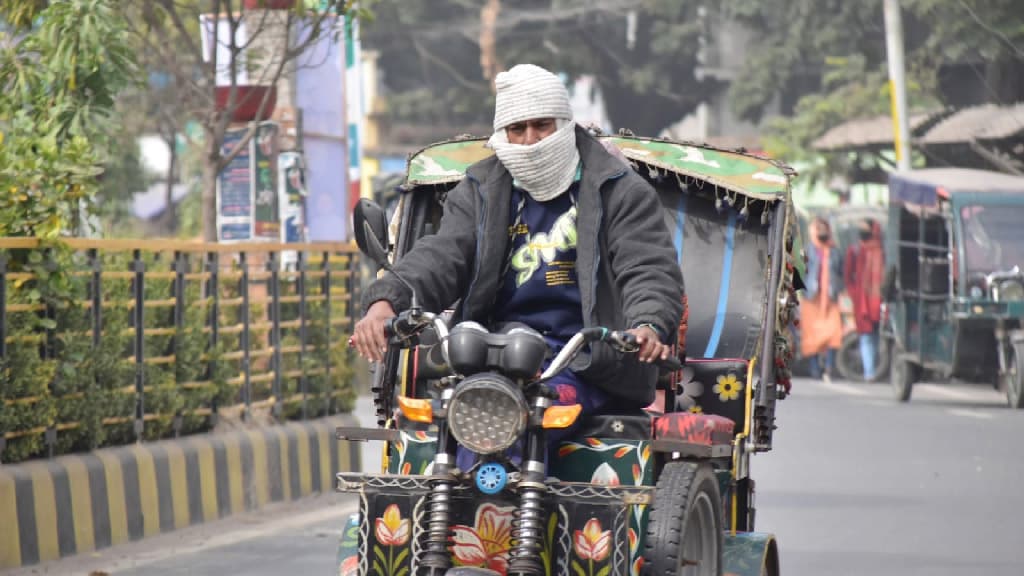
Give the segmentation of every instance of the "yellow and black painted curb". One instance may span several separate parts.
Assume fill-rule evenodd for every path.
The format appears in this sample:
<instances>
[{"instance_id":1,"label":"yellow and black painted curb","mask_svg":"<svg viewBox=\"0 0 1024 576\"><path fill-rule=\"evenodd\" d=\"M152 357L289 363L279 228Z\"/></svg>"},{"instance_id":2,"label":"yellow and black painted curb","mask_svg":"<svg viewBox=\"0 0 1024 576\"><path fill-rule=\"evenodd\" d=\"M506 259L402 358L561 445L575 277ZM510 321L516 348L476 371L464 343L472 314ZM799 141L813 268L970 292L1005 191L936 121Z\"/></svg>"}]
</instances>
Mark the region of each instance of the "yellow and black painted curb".
<instances>
[{"instance_id":1,"label":"yellow and black painted curb","mask_svg":"<svg viewBox=\"0 0 1024 576\"><path fill-rule=\"evenodd\" d=\"M357 425L353 417L346 415L306 422L214 435L198 435L172 440L106 449L44 461L0 466L0 569L24 566L103 548L262 507L268 503L298 499L311 493L333 491L335 472L360 470L358 447L336 439L335 427Z\"/></svg>"}]
</instances>

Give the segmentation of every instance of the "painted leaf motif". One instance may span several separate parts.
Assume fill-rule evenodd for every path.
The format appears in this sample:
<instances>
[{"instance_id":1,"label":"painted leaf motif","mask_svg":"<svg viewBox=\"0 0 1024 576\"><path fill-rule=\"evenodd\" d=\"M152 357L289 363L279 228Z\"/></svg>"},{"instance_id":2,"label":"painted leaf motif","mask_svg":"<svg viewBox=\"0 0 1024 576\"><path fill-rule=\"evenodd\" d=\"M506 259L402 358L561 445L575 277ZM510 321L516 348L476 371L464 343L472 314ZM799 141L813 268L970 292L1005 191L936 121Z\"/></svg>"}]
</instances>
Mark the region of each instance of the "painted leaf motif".
<instances>
[{"instance_id":1,"label":"painted leaf motif","mask_svg":"<svg viewBox=\"0 0 1024 576\"><path fill-rule=\"evenodd\" d=\"M624 446L616 451L614 455L615 459L620 459L633 450L633 448L629 446Z\"/></svg>"},{"instance_id":2,"label":"painted leaf motif","mask_svg":"<svg viewBox=\"0 0 1024 576\"><path fill-rule=\"evenodd\" d=\"M558 454L561 458L576 451L583 447L582 445L574 443L564 443L559 447Z\"/></svg>"}]
</instances>

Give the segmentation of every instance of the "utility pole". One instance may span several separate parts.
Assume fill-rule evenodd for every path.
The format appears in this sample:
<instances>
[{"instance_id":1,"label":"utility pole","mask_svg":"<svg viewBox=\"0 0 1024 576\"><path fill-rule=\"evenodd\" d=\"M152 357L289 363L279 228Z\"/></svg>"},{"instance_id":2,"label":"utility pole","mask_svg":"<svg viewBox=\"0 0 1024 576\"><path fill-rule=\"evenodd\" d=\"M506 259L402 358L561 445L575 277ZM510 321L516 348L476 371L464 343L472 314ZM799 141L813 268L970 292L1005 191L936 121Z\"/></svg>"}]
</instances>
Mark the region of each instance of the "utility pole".
<instances>
[{"instance_id":1,"label":"utility pole","mask_svg":"<svg viewBox=\"0 0 1024 576\"><path fill-rule=\"evenodd\" d=\"M898 170L910 170L910 147L906 90L903 32L899 0L884 0L884 19L885 23L888 67L894 137L894 145Z\"/></svg>"}]
</instances>

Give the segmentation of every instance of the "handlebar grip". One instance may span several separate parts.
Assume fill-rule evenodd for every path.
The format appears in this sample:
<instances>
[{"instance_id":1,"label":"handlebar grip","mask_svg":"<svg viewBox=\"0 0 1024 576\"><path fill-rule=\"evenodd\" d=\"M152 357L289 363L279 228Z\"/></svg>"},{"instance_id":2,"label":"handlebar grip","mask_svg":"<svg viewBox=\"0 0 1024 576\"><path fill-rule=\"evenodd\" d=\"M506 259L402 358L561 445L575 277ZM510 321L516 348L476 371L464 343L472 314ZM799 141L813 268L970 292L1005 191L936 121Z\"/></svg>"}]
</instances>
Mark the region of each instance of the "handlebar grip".
<instances>
[{"instance_id":1,"label":"handlebar grip","mask_svg":"<svg viewBox=\"0 0 1024 576\"><path fill-rule=\"evenodd\" d=\"M385 322L384 329L385 337L390 340L395 337L396 333L396 326L398 318L397 316L389 319Z\"/></svg>"},{"instance_id":2,"label":"handlebar grip","mask_svg":"<svg viewBox=\"0 0 1024 576\"><path fill-rule=\"evenodd\" d=\"M670 371L675 372L679 371L683 369L683 365L681 361L675 356L671 356L664 360L660 360L657 362L658 366L662 368Z\"/></svg>"}]
</instances>

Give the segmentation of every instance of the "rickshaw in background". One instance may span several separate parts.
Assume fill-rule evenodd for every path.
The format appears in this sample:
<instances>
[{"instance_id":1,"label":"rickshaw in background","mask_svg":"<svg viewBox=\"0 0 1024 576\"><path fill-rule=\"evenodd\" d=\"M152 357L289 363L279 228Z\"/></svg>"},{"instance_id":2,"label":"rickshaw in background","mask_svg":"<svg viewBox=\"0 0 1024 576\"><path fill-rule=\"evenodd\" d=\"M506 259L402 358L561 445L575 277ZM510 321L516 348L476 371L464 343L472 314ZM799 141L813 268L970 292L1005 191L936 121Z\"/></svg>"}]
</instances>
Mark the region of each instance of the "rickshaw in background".
<instances>
[{"instance_id":1,"label":"rickshaw in background","mask_svg":"<svg viewBox=\"0 0 1024 576\"><path fill-rule=\"evenodd\" d=\"M773 534L755 531L754 481L750 473L751 455L771 450L777 401L789 392L792 345L787 328L793 322L803 258L789 187L793 171L781 163L739 152L623 134L598 136L605 146L613 148L658 190L687 284L688 318L684 315L685 358L662 370L656 402L646 409L590 416L542 472L516 463L493 436L504 434L507 441L525 437L526 451L544 427L569 426L577 416L562 410L531 408L542 393L536 391L552 367L537 381L535 365L511 349L530 349L528 334L493 334L479 326L420 311L401 312L393 324L386 359L375 367L373 388L379 429L339 428L339 439L384 441L383 473L338 473L338 490L359 495L359 511L349 519L339 549L339 574L433 575L540 574L607 576L649 574L778 575L778 548ZM419 239L438 230L445 197L471 164L492 154L481 139L459 139L429 146L412 156L396 214L389 227L381 208L363 199L354 218L359 246L383 267L405 256ZM611 327L582 330L551 363L564 366L574 347L618 340L622 335ZM452 467L456 443L482 456L470 470Z\"/></svg>"},{"instance_id":2,"label":"rickshaw in background","mask_svg":"<svg viewBox=\"0 0 1024 576\"><path fill-rule=\"evenodd\" d=\"M887 275L884 292L883 321L891 347L890 379L896 399L909 401L913 385L927 373L940 378L954 377L968 381L989 383L1005 391L1010 407L1024 408L1024 332L1021 325L1024 306L1024 177L985 171L954 168L935 168L892 173L889 180L890 210L886 249Z\"/></svg>"},{"instance_id":3,"label":"rickshaw in background","mask_svg":"<svg viewBox=\"0 0 1024 576\"><path fill-rule=\"evenodd\" d=\"M858 225L867 218L877 221L883 231L887 228L888 211L886 207L862 204L856 205L846 204L836 206L820 207L801 207L798 213L802 238L807 236L809 223L818 216L822 217L829 223L837 247L845 258L848 248L859 243ZM842 319L843 337L840 348L837 352L835 369L840 378L856 382L865 380L858 336L855 327L852 302L845 292L840 297L840 307ZM879 345L877 349L875 380L881 380L887 376L889 364L889 347ZM807 358L798 357L793 372L804 377L810 375Z\"/></svg>"}]
</instances>

